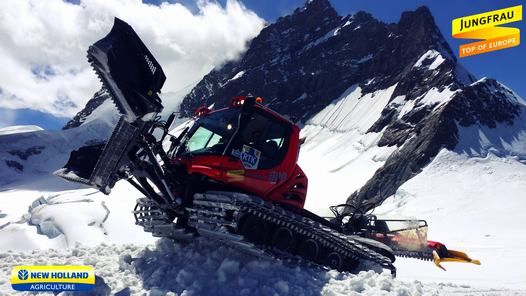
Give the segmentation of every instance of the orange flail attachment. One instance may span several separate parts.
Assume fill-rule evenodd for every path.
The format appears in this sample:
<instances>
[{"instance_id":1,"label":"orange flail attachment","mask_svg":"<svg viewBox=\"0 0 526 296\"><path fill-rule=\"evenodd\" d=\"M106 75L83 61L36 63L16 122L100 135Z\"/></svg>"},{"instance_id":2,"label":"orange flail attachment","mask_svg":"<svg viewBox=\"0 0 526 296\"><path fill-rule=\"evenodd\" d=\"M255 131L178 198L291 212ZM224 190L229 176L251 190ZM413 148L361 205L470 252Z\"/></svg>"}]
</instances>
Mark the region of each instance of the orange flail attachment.
<instances>
[{"instance_id":1,"label":"orange flail attachment","mask_svg":"<svg viewBox=\"0 0 526 296\"><path fill-rule=\"evenodd\" d=\"M434 250L432 252L433 260L434 264L445 271L446 269L440 263L447 262L451 262L470 263L478 265L481 265L481 262L478 260L470 258L466 253L460 251L452 250L447 249L444 244L437 242L432 241L428 241L428 247Z\"/></svg>"}]
</instances>

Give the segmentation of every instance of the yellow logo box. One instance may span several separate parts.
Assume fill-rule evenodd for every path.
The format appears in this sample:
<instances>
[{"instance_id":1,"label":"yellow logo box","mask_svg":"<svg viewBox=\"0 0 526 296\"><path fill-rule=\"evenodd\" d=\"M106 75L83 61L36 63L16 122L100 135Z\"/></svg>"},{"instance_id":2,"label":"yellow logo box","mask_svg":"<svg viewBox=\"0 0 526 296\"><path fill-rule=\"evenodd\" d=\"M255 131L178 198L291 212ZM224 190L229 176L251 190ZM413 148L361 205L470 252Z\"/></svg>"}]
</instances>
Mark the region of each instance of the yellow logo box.
<instances>
[{"instance_id":1,"label":"yellow logo box","mask_svg":"<svg viewBox=\"0 0 526 296\"><path fill-rule=\"evenodd\" d=\"M12 269L11 278L11 285L15 290L24 291L84 291L93 288L95 284L95 272L93 266L72 266L66 265L64 266L17 266Z\"/></svg>"},{"instance_id":2,"label":"yellow logo box","mask_svg":"<svg viewBox=\"0 0 526 296\"><path fill-rule=\"evenodd\" d=\"M503 49L518 46L520 43L520 31L518 28L506 27L501 27L500 25L516 22L522 20L522 5L510 7L482 13L454 19L452 22L452 35L454 38L469 39L482 39L483 41L465 44L459 47L459 56L464 57Z\"/></svg>"}]
</instances>

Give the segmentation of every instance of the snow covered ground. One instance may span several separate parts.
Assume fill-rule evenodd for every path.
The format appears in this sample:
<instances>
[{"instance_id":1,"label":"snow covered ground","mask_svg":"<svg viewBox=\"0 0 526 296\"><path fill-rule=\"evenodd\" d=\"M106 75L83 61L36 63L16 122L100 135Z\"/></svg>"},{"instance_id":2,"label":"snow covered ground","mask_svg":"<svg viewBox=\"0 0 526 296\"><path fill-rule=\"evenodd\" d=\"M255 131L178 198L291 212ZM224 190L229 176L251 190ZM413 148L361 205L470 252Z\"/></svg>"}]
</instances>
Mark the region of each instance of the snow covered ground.
<instances>
[{"instance_id":1,"label":"snow covered ground","mask_svg":"<svg viewBox=\"0 0 526 296\"><path fill-rule=\"evenodd\" d=\"M142 228L136 226L132 213L135 202L141 195L126 183L120 183L115 187L111 198L93 189L87 189L81 185L73 184L54 176L49 176L22 184L16 185L0 192L0 251L11 250L26 251L38 249L74 247L77 243L86 246L94 246L105 242L120 243L133 243L141 245L155 241L150 235L143 232Z\"/></svg>"},{"instance_id":2,"label":"snow covered ground","mask_svg":"<svg viewBox=\"0 0 526 296\"><path fill-rule=\"evenodd\" d=\"M445 242L450 248L466 251L473 257L482 260L482 265L445 264L447 272L438 269L429 262L399 258L397 262L398 278L394 280L387 274L362 273L358 275L326 271L304 266L289 266L279 262L263 261L213 243L200 241L184 246L161 240L157 246L144 246L154 243L154 239L137 227L130 212L139 193L125 183L118 183L110 197L51 176L40 176L31 181L5 186L0 197L0 295L13 294L7 279L12 266L23 264L87 264L96 266L97 274L105 282L100 289L114 293L128 288L132 295L164 295L168 292L186 295L221 295L233 293L263 295L526 295L524 281L525 241L522 235L524 199L519 199L526 188L524 165L517 160L490 155L478 158L463 156L454 152L443 151L423 173L402 186L393 199L376 211L393 216L426 218L430 224L430 238ZM494 182L495 174L511 182ZM456 184L456 186L439 186L442 184ZM507 203L499 202L506 197Z\"/></svg>"},{"instance_id":3,"label":"snow covered ground","mask_svg":"<svg viewBox=\"0 0 526 296\"><path fill-rule=\"evenodd\" d=\"M423 172L400 187L394 197L390 198L381 206L376 209L375 214L394 218L401 217L415 217L428 220L429 226L428 238L445 243L451 249L465 251L472 257L480 260L483 265L445 263L446 272L435 267L432 263L403 258L397 259L398 275L400 279L418 279L424 282L433 281L464 283L479 287L491 287L526 288L526 238L524 234L526 199L526 166L514 158L503 158L490 154L484 157L469 157L446 150L442 150L432 163L425 168Z\"/></svg>"},{"instance_id":4,"label":"snow covered ground","mask_svg":"<svg viewBox=\"0 0 526 296\"><path fill-rule=\"evenodd\" d=\"M122 295L276 295L342 295L416 295L521 295L521 292L504 289L481 289L463 285L435 283L425 284L417 280L407 281L394 279L387 273L362 272L356 275L285 263L273 260L257 259L209 241L198 240L186 245L175 244L168 240L159 240L155 246L121 245L101 245L89 248L78 246L74 248L27 252L10 252L0 253L0 294L13 294L6 275L10 274L12 266L24 264L55 264L90 265L95 267L97 277L95 291L97 295L112 295L118 292Z\"/></svg>"}]
</instances>

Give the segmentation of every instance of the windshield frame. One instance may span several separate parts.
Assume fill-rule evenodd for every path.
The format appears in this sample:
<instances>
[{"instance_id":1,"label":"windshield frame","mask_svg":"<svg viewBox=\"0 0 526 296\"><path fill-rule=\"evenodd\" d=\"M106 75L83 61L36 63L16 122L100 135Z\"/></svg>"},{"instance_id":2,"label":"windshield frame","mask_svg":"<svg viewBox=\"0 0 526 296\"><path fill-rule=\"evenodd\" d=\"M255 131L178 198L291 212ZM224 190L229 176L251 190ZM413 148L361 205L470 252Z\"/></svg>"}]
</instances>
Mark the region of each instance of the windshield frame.
<instances>
[{"instance_id":1,"label":"windshield frame","mask_svg":"<svg viewBox=\"0 0 526 296\"><path fill-rule=\"evenodd\" d=\"M189 131L177 152L177 156L214 155L226 155L237 158L234 154L233 148L238 149L247 146L257 149L257 145L251 145L242 139L246 129L250 127L251 118L256 115L265 118L269 121L268 125L272 125L279 126L282 132L282 140L279 144L279 153L277 158L271 162L270 166L264 165L256 169L270 169L279 165L286 156L291 141L290 136L292 132L292 128L291 124L279 118L262 108L254 108L247 114L243 114L242 108L231 108L220 110L204 115L197 120ZM212 133L208 139L203 141L204 145L203 148L191 151L187 148L191 140L201 128L208 130ZM216 149L210 149L209 143L215 135L221 135L217 127L225 127L232 124L232 129L226 134L222 136L223 145L220 150ZM217 122L218 117L227 119L221 123ZM242 116L246 116L244 120L240 120ZM257 151L263 152L262 149Z\"/></svg>"}]
</instances>

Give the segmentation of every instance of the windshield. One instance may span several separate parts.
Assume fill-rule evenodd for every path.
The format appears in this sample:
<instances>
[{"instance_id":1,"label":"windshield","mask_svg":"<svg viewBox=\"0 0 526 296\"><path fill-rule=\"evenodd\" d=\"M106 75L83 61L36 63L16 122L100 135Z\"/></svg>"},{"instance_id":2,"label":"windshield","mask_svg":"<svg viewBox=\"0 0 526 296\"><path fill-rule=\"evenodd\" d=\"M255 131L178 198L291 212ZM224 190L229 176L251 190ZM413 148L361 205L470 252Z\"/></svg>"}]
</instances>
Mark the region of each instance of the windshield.
<instances>
[{"instance_id":1,"label":"windshield","mask_svg":"<svg viewBox=\"0 0 526 296\"><path fill-rule=\"evenodd\" d=\"M200 118L190 133L191 135L183 149L182 153L203 154L222 154L230 138L233 134L236 128L239 109L230 109L224 111L216 112L204 117Z\"/></svg>"},{"instance_id":2,"label":"windshield","mask_svg":"<svg viewBox=\"0 0 526 296\"><path fill-rule=\"evenodd\" d=\"M267 114L257 109L251 114L238 132L236 137L234 134L237 128L240 108L235 108L212 113L199 119L189 133L189 138L180 150L179 155L184 154L200 155L205 154L220 155L225 152L226 154L240 159L245 169L270 169L280 164L287 153L290 131L290 127L285 124L274 119ZM233 136L230 147L225 151L230 141Z\"/></svg>"}]
</instances>

